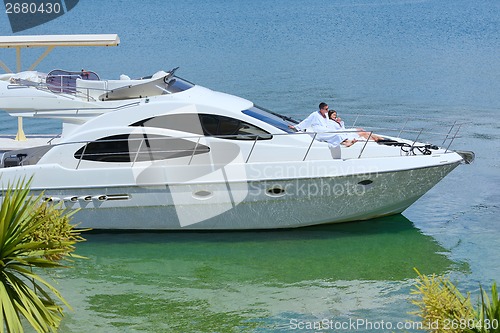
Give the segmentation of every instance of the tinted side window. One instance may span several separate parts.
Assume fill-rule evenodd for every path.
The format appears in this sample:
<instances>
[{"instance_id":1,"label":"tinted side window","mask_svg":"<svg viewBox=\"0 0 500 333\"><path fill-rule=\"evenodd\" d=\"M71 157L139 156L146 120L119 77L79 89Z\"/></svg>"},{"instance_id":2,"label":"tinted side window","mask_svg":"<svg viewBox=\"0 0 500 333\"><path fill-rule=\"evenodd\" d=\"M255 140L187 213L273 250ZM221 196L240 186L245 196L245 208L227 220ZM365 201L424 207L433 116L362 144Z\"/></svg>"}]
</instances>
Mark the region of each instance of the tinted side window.
<instances>
[{"instance_id":1,"label":"tinted side window","mask_svg":"<svg viewBox=\"0 0 500 333\"><path fill-rule=\"evenodd\" d=\"M136 134L125 134L106 137L89 143L78 150L73 156L78 159L101 162L133 162L161 160L176 158L201 154L209 152L210 148L204 145L186 140L175 138L156 135Z\"/></svg>"},{"instance_id":2,"label":"tinted side window","mask_svg":"<svg viewBox=\"0 0 500 333\"><path fill-rule=\"evenodd\" d=\"M297 131L290 127L290 125L294 125L299 122L287 116L282 115L270 111L260 107L255 106L247 110L241 111L245 114L265 122L271 125L288 133L293 133Z\"/></svg>"},{"instance_id":3,"label":"tinted side window","mask_svg":"<svg viewBox=\"0 0 500 333\"><path fill-rule=\"evenodd\" d=\"M138 126L153 127L176 130L207 136L220 136L225 139L242 140L255 140L256 138L260 140L265 139L271 139L272 135L260 128L251 124L234 118L211 114L175 114L171 115L166 115L145 119L130 126Z\"/></svg>"},{"instance_id":4,"label":"tinted side window","mask_svg":"<svg viewBox=\"0 0 500 333\"><path fill-rule=\"evenodd\" d=\"M204 135L200 122L198 114L173 114L169 115L164 115L145 119L135 123L134 123L129 126L146 127L150 127L168 129L176 130L185 132L192 133L199 135Z\"/></svg>"}]
</instances>

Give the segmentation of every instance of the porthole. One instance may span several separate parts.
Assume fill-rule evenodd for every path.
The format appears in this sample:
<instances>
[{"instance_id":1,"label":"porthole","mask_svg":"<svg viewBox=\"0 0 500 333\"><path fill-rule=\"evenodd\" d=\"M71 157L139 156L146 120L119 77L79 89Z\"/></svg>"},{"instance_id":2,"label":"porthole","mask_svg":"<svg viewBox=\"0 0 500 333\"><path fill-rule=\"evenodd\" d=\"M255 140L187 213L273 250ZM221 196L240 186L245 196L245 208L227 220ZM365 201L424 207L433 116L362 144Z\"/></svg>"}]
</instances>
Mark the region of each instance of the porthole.
<instances>
[{"instance_id":1,"label":"porthole","mask_svg":"<svg viewBox=\"0 0 500 333\"><path fill-rule=\"evenodd\" d=\"M42 200L46 202L56 203L61 201L61 199L57 197L43 197L43 199Z\"/></svg>"},{"instance_id":2,"label":"porthole","mask_svg":"<svg viewBox=\"0 0 500 333\"><path fill-rule=\"evenodd\" d=\"M205 190L198 190L200 191L193 192L193 197L200 200L205 200L209 199L213 196L213 192L212 192Z\"/></svg>"},{"instance_id":3,"label":"porthole","mask_svg":"<svg viewBox=\"0 0 500 333\"><path fill-rule=\"evenodd\" d=\"M92 201L92 197L89 195L85 196L79 197L79 199L84 201L87 202Z\"/></svg>"},{"instance_id":4,"label":"porthole","mask_svg":"<svg viewBox=\"0 0 500 333\"><path fill-rule=\"evenodd\" d=\"M364 186L372 184L373 182L372 180L366 179L367 180L363 180L357 183L360 185L366 185Z\"/></svg>"},{"instance_id":5,"label":"porthole","mask_svg":"<svg viewBox=\"0 0 500 333\"><path fill-rule=\"evenodd\" d=\"M267 189L266 193L268 196L275 197L280 197L285 195L285 189L280 186L275 186L268 189Z\"/></svg>"},{"instance_id":6,"label":"porthole","mask_svg":"<svg viewBox=\"0 0 500 333\"><path fill-rule=\"evenodd\" d=\"M65 196L64 201L69 202L76 202L78 201L78 197L76 196L72 196L70 197L66 197Z\"/></svg>"}]
</instances>

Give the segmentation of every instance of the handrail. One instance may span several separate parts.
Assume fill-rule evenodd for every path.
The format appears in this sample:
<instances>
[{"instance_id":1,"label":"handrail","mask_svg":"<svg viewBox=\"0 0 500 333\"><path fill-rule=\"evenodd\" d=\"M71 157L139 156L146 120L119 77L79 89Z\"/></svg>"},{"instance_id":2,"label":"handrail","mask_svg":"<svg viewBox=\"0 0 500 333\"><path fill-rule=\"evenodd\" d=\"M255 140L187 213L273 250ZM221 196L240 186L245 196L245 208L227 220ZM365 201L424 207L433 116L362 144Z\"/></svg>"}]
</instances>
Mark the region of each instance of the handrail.
<instances>
[{"instance_id":1,"label":"handrail","mask_svg":"<svg viewBox=\"0 0 500 333\"><path fill-rule=\"evenodd\" d=\"M398 133L398 137L400 137L402 132L403 132L409 120L407 117L403 126L400 130L399 135Z\"/></svg>"},{"instance_id":2,"label":"handrail","mask_svg":"<svg viewBox=\"0 0 500 333\"><path fill-rule=\"evenodd\" d=\"M245 163L249 163L248 162L256 144L259 136L256 135L251 149L245 162Z\"/></svg>"},{"instance_id":3,"label":"handrail","mask_svg":"<svg viewBox=\"0 0 500 333\"><path fill-rule=\"evenodd\" d=\"M90 98L95 99L87 94L80 92L80 87L76 88L74 93L58 93L50 90L47 84L43 83L33 83L33 85L23 84L11 84L7 85L7 89L20 89L35 88L39 90L52 92L58 94L59 97L70 99L72 99L66 95L73 95L78 97L82 96L88 100ZM134 101L134 102L112 107L103 107L99 106L99 108L93 107L82 107L77 110L92 110L96 109L101 110L115 110L140 104L140 101ZM75 111L75 108L63 108L59 109L54 109L50 111ZM106 92L112 91L107 89L93 88L82 88L89 90L94 90ZM34 110L35 114L40 111ZM57 85L53 87L58 87Z\"/></svg>"},{"instance_id":4,"label":"handrail","mask_svg":"<svg viewBox=\"0 0 500 333\"><path fill-rule=\"evenodd\" d=\"M411 146L411 150L415 145L415 144L418 140L420 136L423 131L423 127L419 132L419 133L413 142Z\"/></svg>"},{"instance_id":5,"label":"handrail","mask_svg":"<svg viewBox=\"0 0 500 333\"><path fill-rule=\"evenodd\" d=\"M444 145L449 135L452 131L457 121L456 120L450 128L446 136L441 145Z\"/></svg>"},{"instance_id":6,"label":"handrail","mask_svg":"<svg viewBox=\"0 0 500 333\"><path fill-rule=\"evenodd\" d=\"M302 161L306 161L305 160L307 157L309 152L316 137L318 133L314 133L314 135L311 140L311 143L310 143L305 155Z\"/></svg>"},{"instance_id":7,"label":"handrail","mask_svg":"<svg viewBox=\"0 0 500 333\"><path fill-rule=\"evenodd\" d=\"M118 160L122 159L133 166L140 160L145 161L140 155L146 153L153 154L147 160L176 158L180 152L181 157L190 157L186 165L191 165L196 154L208 152L205 148L210 149L210 139L235 139L235 135L225 135L209 136L190 134L177 137L163 137L133 138L93 141L86 141L54 143L54 136L47 142L48 146L54 147L64 145L76 145L79 147L74 150L74 155L78 149L80 149L79 156L75 155L78 160L75 169L79 169L85 157L94 156L94 161L98 161L101 156L109 156ZM295 141L298 147L302 146L307 149L301 161L305 161L308 157L313 145L317 141L319 132L296 132L294 133L280 133L268 134L272 137L308 135L311 139ZM249 146L251 140L238 140L239 144L248 147L242 150L248 152L246 157L243 163L248 163L260 146L260 142L268 142L268 140L259 140L260 136L257 134L238 134L238 138L242 138L247 137L252 139L251 146ZM136 142L140 144L125 145L123 151L115 151L107 150L89 152L88 147L93 142L119 142L119 141L131 143ZM448 153L451 145L458 136L462 125L455 122L451 128L447 133L439 133L445 137L445 141L450 140L446 148L443 147L444 153ZM30 161L34 164L43 156L37 150L28 152L28 156L24 157L22 163ZM428 133L423 128L418 131L406 129L410 133L418 133L410 146L410 140L406 139L407 146L413 148L424 133ZM166 145L167 140L187 140L192 142L192 146L186 148L184 145L176 147L175 142L172 146ZM368 138L364 143L357 158L360 159L364 155L368 148L368 143L374 132L370 130ZM144 143L146 139L152 143L153 150L144 148ZM325 132L339 134L353 131L350 129L345 130ZM209 140L207 146L201 144L201 139ZM20 153L24 150L20 149L11 151L13 152ZM299 161L300 157L295 156L293 159ZM129 156L129 161L123 156Z\"/></svg>"},{"instance_id":8,"label":"handrail","mask_svg":"<svg viewBox=\"0 0 500 333\"><path fill-rule=\"evenodd\" d=\"M134 159L132 163L132 167L134 166L136 162L144 142L145 142L145 138L142 138L142 139L134 157ZM81 157L85 156L84 155L84 152L83 151Z\"/></svg>"},{"instance_id":9,"label":"handrail","mask_svg":"<svg viewBox=\"0 0 500 333\"><path fill-rule=\"evenodd\" d=\"M197 147L198 149L200 139L202 138L200 137L199 137L196 143L196 145L194 149L193 148L193 153L191 155L188 165L191 165L192 160L195 154Z\"/></svg>"},{"instance_id":10,"label":"handrail","mask_svg":"<svg viewBox=\"0 0 500 333\"><path fill-rule=\"evenodd\" d=\"M449 148L457 136L458 133L462 125L461 123L458 127L457 131L456 131L454 136L453 137L450 141L450 142L447 147L445 151L445 153L448 152Z\"/></svg>"},{"instance_id":11,"label":"handrail","mask_svg":"<svg viewBox=\"0 0 500 333\"><path fill-rule=\"evenodd\" d=\"M87 142L85 145L81 155L80 156L79 161L78 159L78 163L75 169L78 169L79 165L80 165L84 155L89 143L91 142Z\"/></svg>"},{"instance_id":12,"label":"handrail","mask_svg":"<svg viewBox=\"0 0 500 333\"><path fill-rule=\"evenodd\" d=\"M362 154L364 151L373 133L374 132L370 132L368 137L364 144L362 149L361 150L359 155L358 158L359 159L361 158Z\"/></svg>"},{"instance_id":13,"label":"handrail","mask_svg":"<svg viewBox=\"0 0 500 333\"><path fill-rule=\"evenodd\" d=\"M110 93L114 90L130 86L132 84L126 80L89 80L83 79L80 74L61 74L57 75L48 75L47 77L54 80L54 82L38 82L27 80L18 80L8 85L6 89L35 88L44 91L48 91L52 93L64 96L65 95L69 95L87 99L87 101L96 100L91 94L91 92L96 92L100 94ZM120 82L124 85L119 85L111 88L78 86L76 83L76 79L82 79L82 81L104 82L103 86L107 87L110 81L115 82ZM160 89L165 93L171 94L174 92L156 85L156 87ZM75 83L73 84L65 84L63 79L74 79ZM136 80L134 84L141 84L149 82L145 79L142 79L146 82L137 82L141 79Z\"/></svg>"}]
</instances>

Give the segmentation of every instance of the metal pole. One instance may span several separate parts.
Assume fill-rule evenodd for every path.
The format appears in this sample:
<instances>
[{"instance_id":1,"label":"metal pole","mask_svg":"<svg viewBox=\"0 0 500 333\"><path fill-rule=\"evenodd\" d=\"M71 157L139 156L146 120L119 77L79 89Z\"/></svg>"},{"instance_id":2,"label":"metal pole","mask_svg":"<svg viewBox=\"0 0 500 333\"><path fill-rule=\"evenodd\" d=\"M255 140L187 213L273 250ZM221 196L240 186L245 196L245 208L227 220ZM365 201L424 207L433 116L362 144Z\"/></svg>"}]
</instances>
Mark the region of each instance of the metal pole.
<instances>
[{"instance_id":1,"label":"metal pole","mask_svg":"<svg viewBox=\"0 0 500 333\"><path fill-rule=\"evenodd\" d=\"M23 121L22 117L18 117L18 130L15 139L17 141L25 141L27 140L25 134L23 130ZM16 56L17 72L19 73L21 70L21 48L17 46L16 51Z\"/></svg>"},{"instance_id":2,"label":"metal pole","mask_svg":"<svg viewBox=\"0 0 500 333\"><path fill-rule=\"evenodd\" d=\"M449 131L445 137L445 139L444 139L442 144L441 145L441 146L445 146L444 145L450 134L455 126L457 122L456 119L453 124L449 130Z\"/></svg>"},{"instance_id":3,"label":"metal pole","mask_svg":"<svg viewBox=\"0 0 500 333\"><path fill-rule=\"evenodd\" d=\"M23 119L22 117L18 117L18 130L15 139L17 141L26 141L27 139L23 130Z\"/></svg>"},{"instance_id":4,"label":"metal pole","mask_svg":"<svg viewBox=\"0 0 500 333\"><path fill-rule=\"evenodd\" d=\"M29 69L30 71L33 70L54 48L54 46L49 46L41 56L33 63Z\"/></svg>"},{"instance_id":5,"label":"metal pole","mask_svg":"<svg viewBox=\"0 0 500 333\"><path fill-rule=\"evenodd\" d=\"M366 146L368 142L371 137L373 132L370 132L369 136L365 142L363 147L358 157L358 159L360 159L362 154L363 153Z\"/></svg>"},{"instance_id":6,"label":"metal pole","mask_svg":"<svg viewBox=\"0 0 500 333\"><path fill-rule=\"evenodd\" d=\"M258 139L258 135L256 135L255 138L254 142L252 146L251 151L250 151L248 156L245 162L245 163L249 163L248 162L256 144Z\"/></svg>"},{"instance_id":7,"label":"metal pole","mask_svg":"<svg viewBox=\"0 0 500 333\"><path fill-rule=\"evenodd\" d=\"M306 153L303 159L304 162L308 154L315 139L317 135L317 133L315 133L308 148Z\"/></svg>"},{"instance_id":8,"label":"metal pole","mask_svg":"<svg viewBox=\"0 0 500 333\"><path fill-rule=\"evenodd\" d=\"M192 161L198 147L201 137L198 137L198 139L195 147L189 161L188 165L190 165Z\"/></svg>"}]
</instances>

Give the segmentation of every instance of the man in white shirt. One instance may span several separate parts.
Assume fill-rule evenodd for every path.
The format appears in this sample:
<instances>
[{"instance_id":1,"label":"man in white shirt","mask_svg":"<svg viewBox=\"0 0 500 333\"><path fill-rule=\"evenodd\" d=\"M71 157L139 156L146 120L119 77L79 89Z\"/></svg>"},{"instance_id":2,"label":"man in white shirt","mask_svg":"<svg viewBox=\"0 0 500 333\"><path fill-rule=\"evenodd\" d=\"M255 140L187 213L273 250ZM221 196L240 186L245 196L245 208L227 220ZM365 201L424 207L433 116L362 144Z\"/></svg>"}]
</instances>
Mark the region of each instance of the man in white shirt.
<instances>
[{"instance_id":1,"label":"man in white shirt","mask_svg":"<svg viewBox=\"0 0 500 333\"><path fill-rule=\"evenodd\" d=\"M352 140L346 140L345 136L341 135L341 133L330 133L335 129L331 127L330 122L334 122L328 118L328 105L323 102L319 104L319 110L312 113L306 118L298 124L292 127L300 131L316 133L315 140L327 142L334 147L340 145L341 143L348 147L356 142Z\"/></svg>"}]
</instances>

